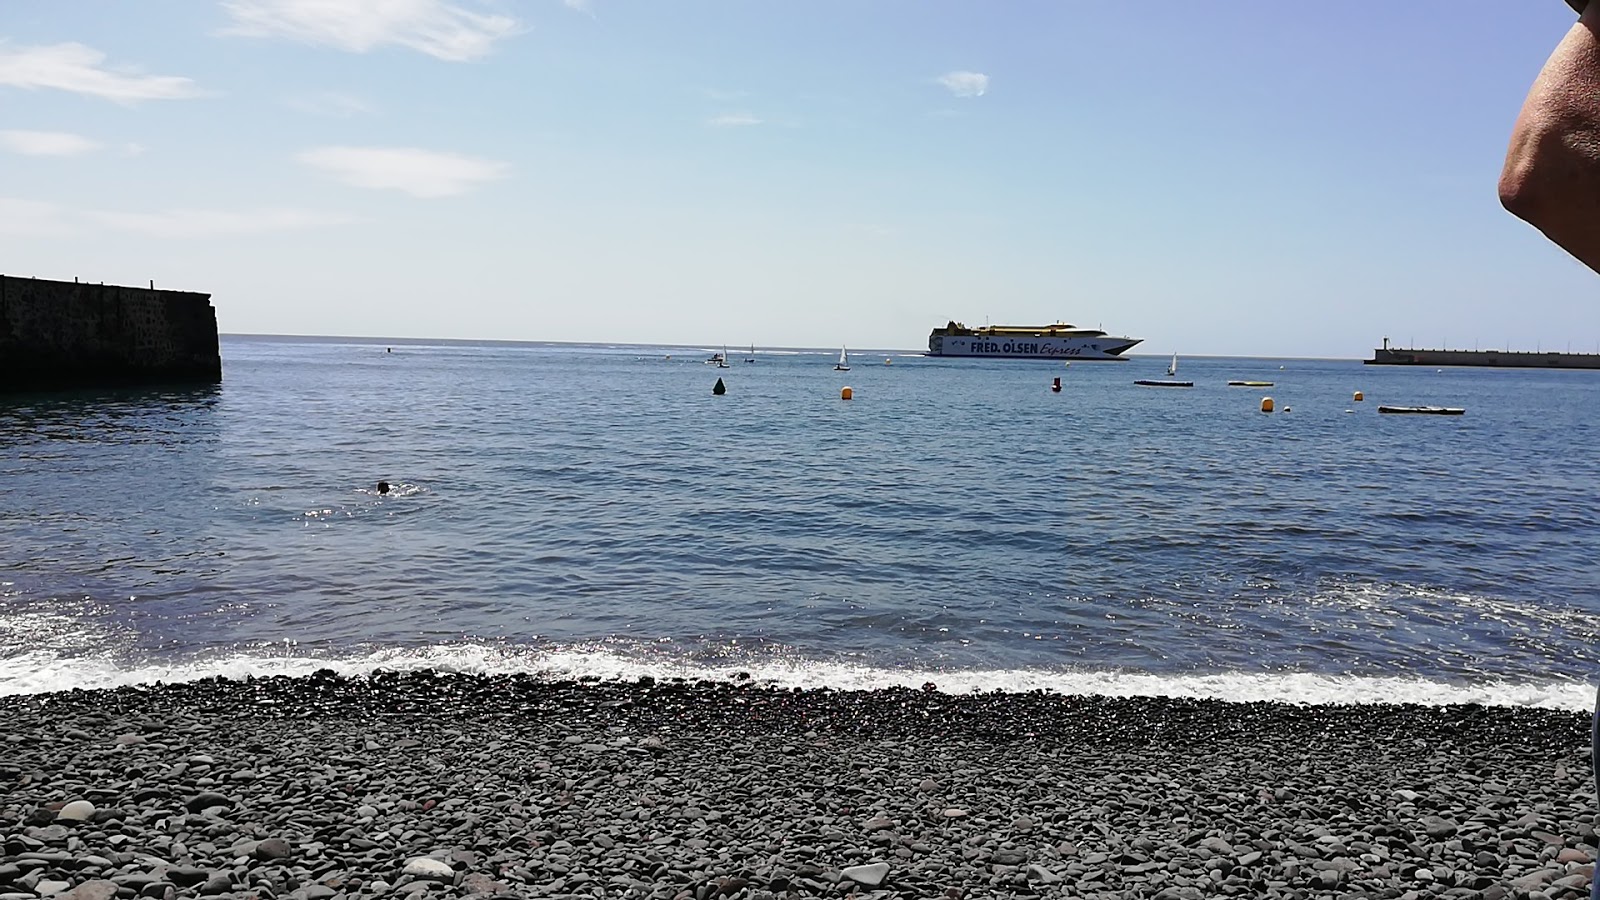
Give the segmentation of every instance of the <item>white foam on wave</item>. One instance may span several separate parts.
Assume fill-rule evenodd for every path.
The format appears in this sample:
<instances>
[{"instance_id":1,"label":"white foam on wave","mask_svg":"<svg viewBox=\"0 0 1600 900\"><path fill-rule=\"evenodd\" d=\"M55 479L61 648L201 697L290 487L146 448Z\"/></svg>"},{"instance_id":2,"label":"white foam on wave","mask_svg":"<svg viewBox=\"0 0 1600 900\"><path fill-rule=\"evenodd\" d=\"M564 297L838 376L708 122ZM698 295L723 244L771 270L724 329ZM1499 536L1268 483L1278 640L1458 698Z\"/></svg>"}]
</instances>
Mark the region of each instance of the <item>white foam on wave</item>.
<instances>
[{"instance_id":1,"label":"white foam on wave","mask_svg":"<svg viewBox=\"0 0 1600 900\"><path fill-rule=\"evenodd\" d=\"M323 668L358 678L378 670L403 671L434 669L474 674L526 673L559 678L596 677L605 680L634 680L642 676L724 681L745 680L775 687L868 690L898 687L918 689L930 682L946 693L1046 691L1059 694L1119 697L1176 697L1240 702L1273 701L1312 705L1363 704L1417 704L1431 706L1472 703L1494 706L1588 711L1596 695L1592 685L1577 681L1456 683L1406 677L1273 673L1169 674L1033 669L946 669L882 668L849 663L776 658L705 664L660 655L623 652L606 645L543 649L470 644L381 650L363 656L342 658L295 654L243 653L181 663L122 666L105 659L59 657L42 650L0 658L0 695L31 694L76 689L105 689L134 685L185 682L214 677L305 676Z\"/></svg>"}]
</instances>

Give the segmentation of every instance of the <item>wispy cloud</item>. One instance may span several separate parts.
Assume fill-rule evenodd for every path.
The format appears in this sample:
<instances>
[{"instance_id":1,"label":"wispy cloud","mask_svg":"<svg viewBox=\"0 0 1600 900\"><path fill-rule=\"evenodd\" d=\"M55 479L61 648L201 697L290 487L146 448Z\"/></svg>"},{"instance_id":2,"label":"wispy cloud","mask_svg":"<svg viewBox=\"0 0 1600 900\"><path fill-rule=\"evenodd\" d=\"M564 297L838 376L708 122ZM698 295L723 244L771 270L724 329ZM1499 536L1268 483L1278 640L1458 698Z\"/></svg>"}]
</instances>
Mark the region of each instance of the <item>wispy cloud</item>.
<instances>
[{"instance_id":1,"label":"wispy cloud","mask_svg":"<svg viewBox=\"0 0 1600 900\"><path fill-rule=\"evenodd\" d=\"M72 156L85 154L101 148L99 143L72 133L23 130L0 130L0 147L18 154L34 156Z\"/></svg>"},{"instance_id":2,"label":"wispy cloud","mask_svg":"<svg viewBox=\"0 0 1600 900\"><path fill-rule=\"evenodd\" d=\"M326 91L288 98L285 102L289 107L308 114L334 118L349 118L359 115L369 115L376 111L374 107L359 97L339 92Z\"/></svg>"},{"instance_id":3,"label":"wispy cloud","mask_svg":"<svg viewBox=\"0 0 1600 900\"><path fill-rule=\"evenodd\" d=\"M57 237L71 235L74 231L64 209L57 204L0 196L0 235L24 237Z\"/></svg>"},{"instance_id":4,"label":"wispy cloud","mask_svg":"<svg viewBox=\"0 0 1600 900\"><path fill-rule=\"evenodd\" d=\"M730 113L716 116L707 120L707 124L719 127L732 127L751 126L763 124L763 120L748 113Z\"/></svg>"},{"instance_id":5,"label":"wispy cloud","mask_svg":"<svg viewBox=\"0 0 1600 900\"><path fill-rule=\"evenodd\" d=\"M174 209L155 213L140 213L105 211L90 211L83 214L87 220L109 228L163 238L216 237L284 231L359 223L359 218L342 214L298 209L267 209L236 211L230 210Z\"/></svg>"},{"instance_id":6,"label":"wispy cloud","mask_svg":"<svg viewBox=\"0 0 1600 900\"><path fill-rule=\"evenodd\" d=\"M562 0L563 4L570 9L593 16L591 0Z\"/></svg>"},{"instance_id":7,"label":"wispy cloud","mask_svg":"<svg viewBox=\"0 0 1600 900\"><path fill-rule=\"evenodd\" d=\"M0 196L0 235L38 237L64 237L102 228L166 238L216 237L334 226L359 223L362 219L339 213L298 209L221 210L179 209L148 213L95 210L78 210L52 203Z\"/></svg>"},{"instance_id":8,"label":"wispy cloud","mask_svg":"<svg viewBox=\"0 0 1600 900\"><path fill-rule=\"evenodd\" d=\"M986 93L989 83L989 78L986 74L961 70L946 73L935 80L945 87L956 97L975 97L982 96Z\"/></svg>"},{"instance_id":9,"label":"wispy cloud","mask_svg":"<svg viewBox=\"0 0 1600 900\"><path fill-rule=\"evenodd\" d=\"M158 99L187 99L206 95L191 79L183 77L146 75L131 71L114 71L104 67L105 55L91 47L71 42L52 45L9 49L0 43L0 84L31 89L48 88L84 94L126 104Z\"/></svg>"},{"instance_id":10,"label":"wispy cloud","mask_svg":"<svg viewBox=\"0 0 1600 900\"><path fill-rule=\"evenodd\" d=\"M227 0L222 4L234 21L223 33L251 37L277 37L361 54L386 45L398 45L447 61L467 61L487 55L495 42L518 32L520 23L508 16L474 12L443 0Z\"/></svg>"},{"instance_id":11,"label":"wispy cloud","mask_svg":"<svg viewBox=\"0 0 1600 900\"><path fill-rule=\"evenodd\" d=\"M347 184L364 188L400 190L418 197L433 198L461 194L483 183L504 177L509 172L509 166L501 162L413 148L387 148L332 146L304 151L295 157L299 162L323 170Z\"/></svg>"}]
</instances>

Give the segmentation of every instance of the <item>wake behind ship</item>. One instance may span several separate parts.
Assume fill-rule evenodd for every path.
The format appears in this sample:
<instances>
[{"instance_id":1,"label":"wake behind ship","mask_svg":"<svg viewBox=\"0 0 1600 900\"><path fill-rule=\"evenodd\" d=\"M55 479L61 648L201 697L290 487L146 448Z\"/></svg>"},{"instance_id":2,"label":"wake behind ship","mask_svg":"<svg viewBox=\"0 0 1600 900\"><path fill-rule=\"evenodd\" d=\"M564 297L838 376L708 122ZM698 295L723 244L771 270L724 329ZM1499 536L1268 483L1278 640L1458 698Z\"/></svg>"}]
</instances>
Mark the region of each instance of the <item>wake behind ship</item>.
<instances>
[{"instance_id":1,"label":"wake behind ship","mask_svg":"<svg viewBox=\"0 0 1600 900\"><path fill-rule=\"evenodd\" d=\"M1123 360L1122 354L1143 340L1135 338L1113 336L1102 330L1082 328L1062 322L1039 326L1018 326L996 325L973 329L951 320L946 326L933 329L929 336L928 355L936 356L1014 358L1028 359Z\"/></svg>"}]
</instances>

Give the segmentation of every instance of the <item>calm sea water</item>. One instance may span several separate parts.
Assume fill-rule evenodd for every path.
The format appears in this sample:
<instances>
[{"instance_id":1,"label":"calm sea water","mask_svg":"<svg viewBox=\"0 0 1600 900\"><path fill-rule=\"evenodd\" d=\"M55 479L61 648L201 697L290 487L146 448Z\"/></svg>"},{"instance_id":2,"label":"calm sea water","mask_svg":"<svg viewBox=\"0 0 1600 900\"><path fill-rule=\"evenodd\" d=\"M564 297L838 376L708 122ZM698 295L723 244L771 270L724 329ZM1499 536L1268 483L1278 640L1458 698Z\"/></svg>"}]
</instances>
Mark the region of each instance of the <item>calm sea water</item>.
<instances>
[{"instance_id":1,"label":"calm sea water","mask_svg":"<svg viewBox=\"0 0 1600 900\"><path fill-rule=\"evenodd\" d=\"M1138 388L1134 378L1162 376L1166 357L1097 364L932 359L906 353L854 353L848 374L831 370L838 352L733 352L729 370L705 365L706 350L617 346L477 344L225 337L225 384L211 390L0 397L0 694L239 674L433 665L467 670L753 678L789 685L875 686L933 681L946 690L1027 689L1288 699L1305 702L1466 701L1586 709L1600 664L1600 429L1600 372L1377 368L1351 361L1180 359L1190 390ZM1378 404L1465 406L1461 417L1378 415ZM1270 389L1227 387L1228 379L1274 381Z\"/></svg>"}]
</instances>

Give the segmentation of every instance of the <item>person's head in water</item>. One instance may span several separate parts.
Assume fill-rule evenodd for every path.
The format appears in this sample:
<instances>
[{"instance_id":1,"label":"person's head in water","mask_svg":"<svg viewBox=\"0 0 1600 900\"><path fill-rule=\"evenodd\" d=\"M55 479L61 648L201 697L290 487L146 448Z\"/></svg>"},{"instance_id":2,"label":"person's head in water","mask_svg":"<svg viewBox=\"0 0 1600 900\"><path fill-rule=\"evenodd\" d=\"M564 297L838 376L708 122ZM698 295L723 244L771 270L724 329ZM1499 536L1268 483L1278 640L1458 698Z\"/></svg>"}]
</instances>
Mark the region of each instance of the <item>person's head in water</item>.
<instances>
[{"instance_id":1,"label":"person's head in water","mask_svg":"<svg viewBox=\"0 0 1600 900\"><path fill-rule=\"evenodd\" d=\"M386 494L390 492L390 484L386 481L378 481L376 487L378 494Z\"/></svg>"}]
</instances>

